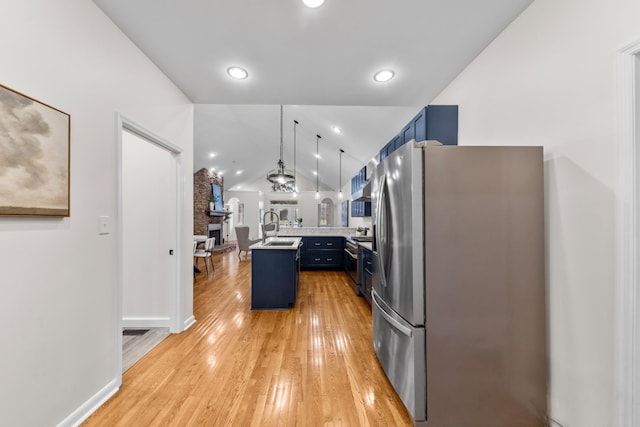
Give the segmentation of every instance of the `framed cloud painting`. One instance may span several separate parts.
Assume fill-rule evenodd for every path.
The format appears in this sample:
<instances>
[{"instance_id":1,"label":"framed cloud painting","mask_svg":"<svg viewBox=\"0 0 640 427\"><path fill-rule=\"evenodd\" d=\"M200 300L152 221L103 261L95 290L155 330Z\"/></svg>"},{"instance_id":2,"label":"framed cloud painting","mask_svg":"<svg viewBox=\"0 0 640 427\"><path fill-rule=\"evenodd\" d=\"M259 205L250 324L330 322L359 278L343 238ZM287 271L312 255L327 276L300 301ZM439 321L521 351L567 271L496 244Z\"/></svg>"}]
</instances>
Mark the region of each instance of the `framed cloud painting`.
<instances>
[{"instance_id":1,"label":"framed cloud painting","mask_svg":"<svg viewBox=\"0 0 640 427\"><path fill-rule=\"evenodd\" d=\"M70 199L69 195L70 181L70 115L0 84L0 216L31 216L68 217L70 213Z\"/></svg>"}]
</instances>

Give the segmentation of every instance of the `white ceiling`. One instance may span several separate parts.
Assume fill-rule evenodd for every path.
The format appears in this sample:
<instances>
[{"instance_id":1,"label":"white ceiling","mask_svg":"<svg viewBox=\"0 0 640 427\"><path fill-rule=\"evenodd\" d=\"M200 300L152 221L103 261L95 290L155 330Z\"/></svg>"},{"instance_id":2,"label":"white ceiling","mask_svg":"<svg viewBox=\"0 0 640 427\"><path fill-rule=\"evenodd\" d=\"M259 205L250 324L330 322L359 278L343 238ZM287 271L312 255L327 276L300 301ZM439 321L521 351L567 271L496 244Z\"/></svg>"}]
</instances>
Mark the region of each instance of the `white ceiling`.
<instances>
[{"instance_id":1,"label":"white ceiling","mask_svg":"<svg viewBox=\"0 0 640 427\"><path fill-rule=\"evenodd\" d=\"M298 120L296 171L314 183L316 134L321 134L319 169L320 188L338 189L339 149L344 149L342 175L344 185L422 106L426 105L472 61L533 0L328 0L318 9L309 9L299 0L194 0L172 1L142 0L93 0L150 59L196 104L194 170L213 167L224 172L226 189L249 189L276 165L279 155L279 104L284 104L285 164L293 168L293 119ZM374 72L384 68L394 68L397 77L387 83L375 83L372 78ZM249 78L237 81L227 77L226 68L237 64L248 70ZM339 136L329 129L333 125L340 126L345 132Z\"/></svg>"}]
</instances>

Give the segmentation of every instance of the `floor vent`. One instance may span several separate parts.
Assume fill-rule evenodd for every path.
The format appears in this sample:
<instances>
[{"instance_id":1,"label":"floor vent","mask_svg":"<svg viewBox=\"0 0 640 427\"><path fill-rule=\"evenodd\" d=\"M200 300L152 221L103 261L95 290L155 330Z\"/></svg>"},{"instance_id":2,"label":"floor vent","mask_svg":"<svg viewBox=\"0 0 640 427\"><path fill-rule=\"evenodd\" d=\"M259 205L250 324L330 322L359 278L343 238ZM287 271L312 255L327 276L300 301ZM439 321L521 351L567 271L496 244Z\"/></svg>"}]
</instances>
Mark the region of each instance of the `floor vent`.
<instances>
[{"instance_id":1,"label":"floor vent","mask_svg":"<svg viewBox=\"0 0 640 427\"><path fill-rule=\"evenodd\" d=\"M123 332L123 336L139 336L143 335L149 331L149 329L124 329Z\"/></svg>"}]
</instances>

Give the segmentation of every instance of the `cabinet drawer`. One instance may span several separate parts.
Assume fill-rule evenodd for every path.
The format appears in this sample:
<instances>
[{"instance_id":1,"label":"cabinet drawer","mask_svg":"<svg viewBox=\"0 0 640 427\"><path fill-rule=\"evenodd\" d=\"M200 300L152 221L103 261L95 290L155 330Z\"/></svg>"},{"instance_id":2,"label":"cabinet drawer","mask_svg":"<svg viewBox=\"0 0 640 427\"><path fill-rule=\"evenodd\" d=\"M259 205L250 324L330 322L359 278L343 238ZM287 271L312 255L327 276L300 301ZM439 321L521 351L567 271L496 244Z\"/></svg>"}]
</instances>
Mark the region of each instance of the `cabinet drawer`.
<instances>
[{"instance_id":1,"label":"cabinet drawer","mask_svg":"<svg viewBox=\"0 0 640 427\"><path fill-rule=\"evenodd\" d=\"M323 251L317 252L313 251L309 251L306 255L306 265L310 267L340 267L342 263L342 251Z\"/></svg>"},{"instance_id":2,"label":"cabinet drawer","mask_svg":"<svg viewBox=\"0 0 640 427\"><path fill-rule=\"evenodd\" d=\"M343 237L305 237L304 241L304 245L305 251L309 251L321 249L335 250L342 251Z\"/></svg>"}]
</instances>

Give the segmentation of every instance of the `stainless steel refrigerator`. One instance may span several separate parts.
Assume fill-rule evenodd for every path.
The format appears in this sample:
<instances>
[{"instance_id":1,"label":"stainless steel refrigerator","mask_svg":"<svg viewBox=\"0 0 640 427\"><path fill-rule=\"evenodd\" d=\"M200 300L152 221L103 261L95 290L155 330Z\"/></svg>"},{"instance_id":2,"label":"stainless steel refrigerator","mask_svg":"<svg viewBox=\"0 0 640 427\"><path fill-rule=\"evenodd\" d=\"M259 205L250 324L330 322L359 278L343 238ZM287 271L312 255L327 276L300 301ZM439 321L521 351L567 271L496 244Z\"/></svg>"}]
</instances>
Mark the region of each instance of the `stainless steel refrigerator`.
<instances>
[{"instance_id":1,"label":"stainless steel refrigerator","mask_svg":"<svg viewBox=\"0 0 640 427\"><path fill-rule=\"evenodd\" d=\"M416 425L435 427L522 427L547 425L547 394L548 382L544 261L543 162L541 147L445 146L430 142L416 143L412 141L399 148L377 166L372 177L372 197L374 232L375 269L372 295L373 343L378 360Z\"/></svg>"}]
</instances>

